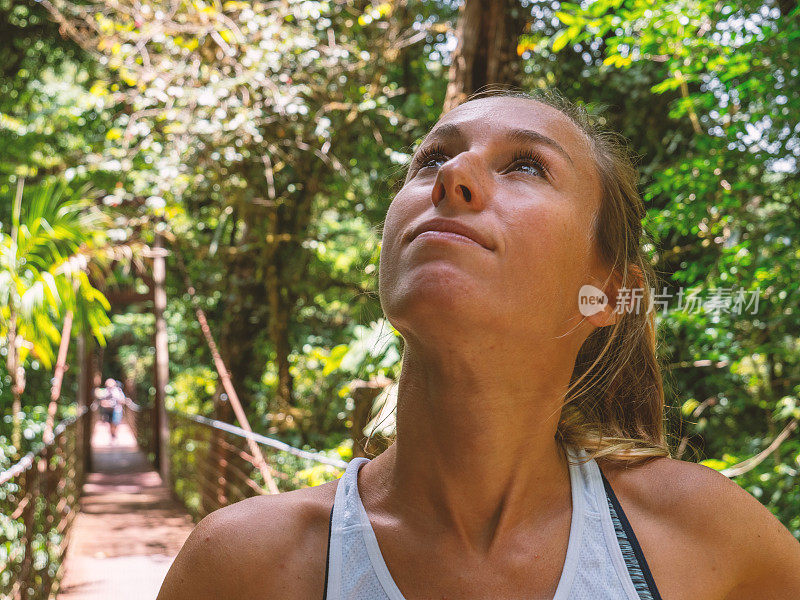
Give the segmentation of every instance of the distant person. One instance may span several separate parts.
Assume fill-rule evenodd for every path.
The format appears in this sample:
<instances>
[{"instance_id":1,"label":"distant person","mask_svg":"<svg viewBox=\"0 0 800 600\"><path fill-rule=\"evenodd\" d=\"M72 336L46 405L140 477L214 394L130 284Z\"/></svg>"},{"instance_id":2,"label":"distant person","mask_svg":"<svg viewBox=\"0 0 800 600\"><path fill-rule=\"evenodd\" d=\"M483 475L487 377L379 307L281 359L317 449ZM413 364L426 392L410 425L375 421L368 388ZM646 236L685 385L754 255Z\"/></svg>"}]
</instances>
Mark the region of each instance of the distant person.
<instances>
[{"instance_id":1,"label":"distant person","mask_svg":"<svg viewBox=\"0 0 800 600\"><path fill-rule=\"evenodd\" d=\"M108 423L111 440L116 442L117 428L121 422L123 413L123 409L126 402L126 396L119 382L109 377L105 382L104 388L100 388L97 393L100 413L103 422Z\"/></svg>"},{"instance_id":2,"label":"distant person","mask_svg":"<svg viewBox=\"0 0 800 600\"><path fill-rule=\"evenodd\" d=\"M508 93L468 100L442 116L413 155L403 186L390 204L382 228L379 277L380 307L405 340L397 396L396 441L376 458L353 457L341 479L310 488L246 499L210 514L199 523L176 558L161 589L159 600L323 599L332 600L505 599L608 600L796 600L800 598L800 544L769 510L736 483L706 466L671 458L664 431L665 405L653 310L615 310L626 288L649 292L654 277L641 233L645 209L637 188L639 176L627 152L584 111L566 103ZM602 290L608 301L590 314L581 311L580 292L589 285Z\"/></svg>"}]
</instances>

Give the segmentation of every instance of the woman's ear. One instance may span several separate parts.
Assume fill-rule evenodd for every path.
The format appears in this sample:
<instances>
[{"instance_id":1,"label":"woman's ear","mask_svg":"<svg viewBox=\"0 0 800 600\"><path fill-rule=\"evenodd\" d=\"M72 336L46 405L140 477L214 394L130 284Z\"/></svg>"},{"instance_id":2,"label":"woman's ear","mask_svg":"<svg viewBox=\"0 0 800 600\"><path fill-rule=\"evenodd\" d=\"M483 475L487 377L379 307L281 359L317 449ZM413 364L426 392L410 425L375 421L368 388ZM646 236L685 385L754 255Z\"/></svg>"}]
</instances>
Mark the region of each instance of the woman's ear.
<instances>
[{"instance_id":1,"label":"woman's ear","mask_svg":"<svg viewBox=\"0 0 800 600\"><path fill-rule=\"evenodd\" d=\"M581 288L580 297L580 304L581 312L591 324L598 328L616 324L623 315L627 312L646 310L643 304L645 299L643 285L643 275L641 269L635 265L627 265L629 286L623 286L623 275L617 270L612 271L601 288L591 285L586 285Z\"/></svg>"},{"instance_id":2,"label":"woman's ear","mask_svg":"<svg viewBox=\"0 0 800 600\"><path fill-rule=\"evenodd\" d=\"M591 285L583 286L581 293L581 311L584 315L589 323L598 328L604 327L615 324L621 315L617 306L617 296L616 287L610 284L601 289Z\"/></svg>"}]
</instances>

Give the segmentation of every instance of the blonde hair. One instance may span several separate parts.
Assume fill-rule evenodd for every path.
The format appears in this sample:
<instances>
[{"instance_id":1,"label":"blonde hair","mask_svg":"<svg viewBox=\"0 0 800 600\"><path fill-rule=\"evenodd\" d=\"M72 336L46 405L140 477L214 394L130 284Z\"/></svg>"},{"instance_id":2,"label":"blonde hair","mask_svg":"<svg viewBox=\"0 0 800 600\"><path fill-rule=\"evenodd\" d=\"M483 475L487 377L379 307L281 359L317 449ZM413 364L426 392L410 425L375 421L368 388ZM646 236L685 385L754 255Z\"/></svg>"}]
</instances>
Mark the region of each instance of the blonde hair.
<instances>
[{"instance_id":1,"label":"blonde hair","mask_svg":"<svg viewBox=\"0 0 800 600\"><path fill-rule=\"evenodd\" d=\"M623 137L606 129L581 105L570 102L554 89L548 89L531 93L505 89L484 89L468 97L464 102L484 97L519 97L543 103L565 114L587 136L601 182L601 201L593 232L601 256L610 267L619 288L641 289L641 303L636 310L623 312L615 324L594 330L580 348L562 407L555 438L562 444L586 449L588 457L632 465L657 457L671 456L664 429L664 395L661 370L656 351L657 332L654 311L650 310L651 290L657 279L644 248L646 237L642 222L646 212L637 188L638 174Z\"/></svg>"}]
</instances>

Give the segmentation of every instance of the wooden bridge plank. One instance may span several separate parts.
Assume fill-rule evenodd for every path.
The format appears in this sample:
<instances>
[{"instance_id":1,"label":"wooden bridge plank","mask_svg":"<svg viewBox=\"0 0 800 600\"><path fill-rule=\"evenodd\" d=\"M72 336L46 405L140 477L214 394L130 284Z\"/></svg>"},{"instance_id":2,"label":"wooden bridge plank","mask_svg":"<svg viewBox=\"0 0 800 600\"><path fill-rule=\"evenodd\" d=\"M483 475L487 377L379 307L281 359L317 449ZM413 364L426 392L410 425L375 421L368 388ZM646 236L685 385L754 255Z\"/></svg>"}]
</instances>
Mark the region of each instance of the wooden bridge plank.
<instances>
[{"instance_id":1,"label":"wooden bridge plank","mask_svg":"<svg viewBox=\"0 0 800 600\"><path fill-rule=\"evenodd\" d=\"M80 510L72 529L70 546L67 553L59 600L154 599L170 564L193 527L192 521L182 506L175 500L137 447L131 431L126 424L119 425L116 443L112 443L105 423L96 423L92 439L94 472L87 477Z\"/></svg>"}]
</instances>

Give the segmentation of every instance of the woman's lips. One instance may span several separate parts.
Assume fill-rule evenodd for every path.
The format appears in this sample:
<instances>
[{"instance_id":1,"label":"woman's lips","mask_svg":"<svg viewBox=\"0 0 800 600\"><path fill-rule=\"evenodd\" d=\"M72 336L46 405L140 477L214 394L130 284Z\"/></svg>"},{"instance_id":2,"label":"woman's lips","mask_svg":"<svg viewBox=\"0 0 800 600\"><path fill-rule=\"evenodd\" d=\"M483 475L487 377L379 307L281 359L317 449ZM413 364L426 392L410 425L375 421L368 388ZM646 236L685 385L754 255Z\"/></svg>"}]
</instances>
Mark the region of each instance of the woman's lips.
<instances>
[{"instance_id":1,"label":"woman's lips","mask_svg":"<svg viewBox=\"0 0 800 600\"><path fill-rule=\"evenodd\" d=\"M414 238L417 240L453 243L457 243L474 245L482 247L479 243L472 239L463 235L453 232L433 230L429 230L421 233Z\"/></svg>"},{"instance_id":2,"label":"woman's lips","mask_svg":"<svg viewBox=\"0 0 800 600\"><path fill-rule=\"evenodd\" d=\"M458 220L438 217L424 222L413 228L410 233L411 241L424 235L426 240L456 241L463 243L473 243L493 252L495 246L489 235Z\"/></svg>"}]
</instances>

